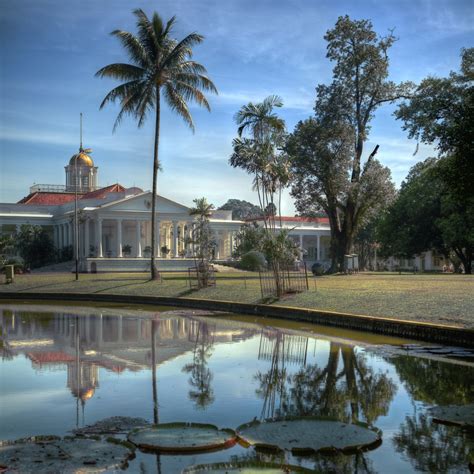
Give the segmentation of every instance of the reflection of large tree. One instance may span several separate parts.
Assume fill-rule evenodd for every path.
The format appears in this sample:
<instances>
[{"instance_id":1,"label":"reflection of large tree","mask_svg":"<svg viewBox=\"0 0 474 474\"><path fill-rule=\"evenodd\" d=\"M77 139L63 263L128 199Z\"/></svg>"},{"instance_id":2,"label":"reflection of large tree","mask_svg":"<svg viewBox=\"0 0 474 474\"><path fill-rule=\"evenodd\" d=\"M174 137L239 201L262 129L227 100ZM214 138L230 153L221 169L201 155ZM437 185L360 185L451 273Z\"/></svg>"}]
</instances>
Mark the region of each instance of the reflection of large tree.
<instances>
[{"instance_id":1,"label":"reflection of large tree","mask_svg":"<svg viewBox=\"0 0 474 474\"><path fill-rule=\"evenodd\" d=\"M193 352L193 358L192 363L184 365L182 371L190 374L189 384L192 388L189 392L189 398L194 401L197 407L203 409L214 402L214 393L211 384L213 377L211 370L207 367L208 360L212 354L214 341L207 322L197 321L198 326L195 338L195 344Z\"/></svg>"},{"instance_id":2,"label":"reflection of large tree","mask_svg":"<svg viewBox=\"0 0 474 474\"><path fill-rule=\"evenodd\" d=\"M467 469L468 462L474 459L474 438L472 434L467 434L458 428L435 424L424 412L406 418L400 427L399 433L395 435L394 442L397 450L407 456L416 468L428 472L459 472ZM414 400L436 405L456 404L460 405L474 403L474 369L466 366L461 367L447 361L441 361L410 356L400 356L390 360L396 369L399 377L409 394Z\"/></svg>"},{"instance_id":3,"label":"reflection of large tree","mask_svg":"<svg viewBox=\"0 0 474 474\"><path fill-rule=\"evenodd\" d=\"M272 366L267 373L257 373L257 379L261 384L256 393L261 396L271 394L273 389L278 386L279 406L273 415L280 416L300 416L313 415L328 416L347 421L366 421L373 424L379 416L386 414L396 389L394 384L385 373L375 371L368 366L364 355L352 347L330 342L328 357L325 367L321 367L316 364L311 364L302 368L294 375L288 376L283 370L276 371L277 363L272 360Z\"/></svg>"},{"instance_id":4,"label":"reflection of large tree","mask_svg":"<svg viewBox=\"0 0 474 474\"><path fill-rule=\"evenodd\" d=\"M410 356L400 356L390 360L396 369L398 375L410 395L417 401L422 401L426 403L443 405L448 404L468 404L474 402L474 368L466 366L457 366L447 361L441 361Z\"/></svg>"},{"instance_id":5,"label":"reflection of large tree","mask_svg":"<svg viewBox=\"0 0 474 474\"><path fill-rule=\"evenodd\" d=\"M436 473L461 472L467 471L468 464L474 453L474 440L469 438L457 428L433 423L426 414L420 413L413 416L408 416L400 427L400 431L393 439L396 449L408 457L415 468L420 471Z\"/></svg>"}]
</instances>

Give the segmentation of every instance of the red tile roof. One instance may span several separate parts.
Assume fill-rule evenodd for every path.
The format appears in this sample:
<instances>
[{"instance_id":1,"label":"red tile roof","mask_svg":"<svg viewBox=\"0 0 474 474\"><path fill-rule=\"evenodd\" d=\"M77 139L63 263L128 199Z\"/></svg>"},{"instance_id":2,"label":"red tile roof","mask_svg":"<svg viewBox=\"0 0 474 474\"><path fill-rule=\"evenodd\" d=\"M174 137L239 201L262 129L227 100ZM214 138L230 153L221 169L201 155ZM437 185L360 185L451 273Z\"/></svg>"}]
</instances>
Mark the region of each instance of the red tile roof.
<instances>
[{"instance_id":1,"label":"red tile roof","mask_svg":"<svg viewBox=\"0 0 474 474\"><path fill-rule=\"evenodd\" d=\"M60 351L56 352L52 351L50 352L31 352L26 354L33 362L38 364L63 363L73 362L76 360L75 357L67 353Z\"/></svg>"},{"instance_id":2,"label":"red tile roof","mask_svg":"<svg viewBox=\"0 0 474 474\"><path fill-rule=\"evenodd\" d=\"M18 204L47 205L59 205L74 201L75 195L73 192L35 192L18 201ZM110 193L124 192L125 188L118 183L86 193L79 193L79 199L103 199Z\"/></svg>"},{"instance_id":3,"label":"red tile roof","mask_svg":"<svg viewBox=\"0 0 474 474\"><path fill-rule=\"evenodd\" d=\"M46 205L61 205L74 200L74 193L62 193L40 192L34 192L25 197L18 202L18 204Z\"/></svg>"},{"instance_id":4,"label":"red tile roof","mask_svg":"<svg viewBox=\"0 0 474 474\"><path fill-rule=\"evenodd\" d=\"M89 192L80 197L82 198L80 199L102 199L106 197L109 193L114 193L123 192L127 189L121 185L117 183L112 185Z\"/></svg>"},{"instance_id":5,"label":"red tile roof","mask_svg":"<svg viewBox=\"0 0 474 474\"><path fill-rule=\"evenodd\" d=\"M314 223L329 224L329 218L325 217L319 217L315 218L307 217L300 217L282 216L281 219L284 222L297 222L301 223L303 222ZM263 217L257 217L259 218L254 218L246 219L249 221L259 220L263 220ZM279 219L278 217L277 217L276 218L277 223Z\"/></svg>"}]
</instances>

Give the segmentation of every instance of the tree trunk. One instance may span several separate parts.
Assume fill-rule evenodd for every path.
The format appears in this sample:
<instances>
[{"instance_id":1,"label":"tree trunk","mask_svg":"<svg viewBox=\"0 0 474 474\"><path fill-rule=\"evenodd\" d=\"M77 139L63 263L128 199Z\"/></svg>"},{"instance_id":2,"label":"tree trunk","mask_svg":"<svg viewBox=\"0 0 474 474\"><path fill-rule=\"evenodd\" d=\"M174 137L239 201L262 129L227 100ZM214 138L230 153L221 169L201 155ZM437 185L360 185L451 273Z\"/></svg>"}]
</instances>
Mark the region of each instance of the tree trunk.
<instances>
[{"instance_id":1,"label":"tree trunk","mask_svg":"<svg viewBox=\"0 0 474 474\"><path fill-rule=\"evenodd\" d=\"M156 241L156 209L157 177L159 165L158 157L160 125L160 91L159 86L156 86L156 111L155 134L154 150L153 173L152 196L151 236L151 279L155 280L160 277L155 260L157 242Z\"/></svg>"}]
</instances>

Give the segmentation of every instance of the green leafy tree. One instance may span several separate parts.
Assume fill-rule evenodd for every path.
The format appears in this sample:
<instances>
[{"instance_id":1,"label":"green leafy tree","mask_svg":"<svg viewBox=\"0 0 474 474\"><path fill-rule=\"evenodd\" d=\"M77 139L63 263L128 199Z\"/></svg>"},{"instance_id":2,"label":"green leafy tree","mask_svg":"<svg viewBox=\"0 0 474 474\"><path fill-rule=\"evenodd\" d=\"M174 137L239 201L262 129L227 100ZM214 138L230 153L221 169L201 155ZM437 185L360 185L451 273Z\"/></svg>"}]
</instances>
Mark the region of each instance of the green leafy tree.
<instances>
[{"instance_id":1,"label":"green leafy tree","mask_svg":"<svg viewBox=\"0 0 474 474\"><path fill-rule=\"evenodd\" d=\"M261 226L255 222L242 225L239 231L236 236L236 243L233 254L234 257L239 258L243 255L251 251L262 251L262 244L265 234L265 229Z\"/></svg>"},{"instance_id":2,"label":"green leafy tree","mask_svg":"<svg viewBox=\"0 0 474 474\"><path fill-rule=\"evenodd\" d=\"M209 263L217 246L217 243L214 234L211 230L209 220L211 216L214 205L207 202L206 197L194 199L195 207L191 208L189 212L195 219L190 243L194 244L194 255L198 260L197 269L198 267L199 283L199 287L207 287L209 282L210 272Z\"/></svg>"},{"instance_id":3,"label":"green leafy tree","mask_svg":"<svg viewBox=\"0 0 474 474\"><path fill-rule=\"evenodd\" d=\"M408 131L408 136L424 143L433 144L437 147L441 156L452 156L452 165L444 176L446 181L459 198L470 198L474 196L474 166L473 162L474 152L474 48L468 48L461 51L461 66L459 72L451 72L447 78L428 77L419 84L410 100L401 104L396 113L396 117L404 122L404 129Z\"/></svg>"},{"instance_id":4,"label":"green leafy tree","mask_svg":"<svg viewBox=\"0 0 474 474\"><path fill-rule=\"evenodd\" d=\"M54 244L49 234L40 226L26 225L22 225L19 232L15 236L15 245L20 255L23 259L26 267L35 268L40 267L54 262L56 255Z\"/></svg>"},{"instance_id":5,"label":"green leafy tree","mask_svg":"<svg viewBox=\"0 0 474 474\"><path fill-rule=\"evenodd\" d=\"M228 210L232 211L232 220L244 220L263 216L260 207L249 202L244 200L234 199L229 199L225 204L218 208L220 210Z\"/></svg>"},{"instance_id":6,"label":"green leafy tree","mask_svg":"<svg viewBox=\"0 0 474 474\"><path fill-rule=\"evenodd\" d=\"M121 108L114 125L114 131L125 115L130 115L137 120L139 128L144 124L149 113L155 111L155 133L153 167L151 223L151 279L159 277L155 261L156 249L156 207L157 175L159 167L158 153L159 149L161 102L162 97L171 109L183 118L194 132L194 126L188 105L189 100L211 110L203 91L217 92L215 85L207 76L205 67L192 59L194 46L200 44L204 38L195 32L178 41L171 36L176 21L174 16L165 23L156 11L150 20L140 8L133 12L137 20L137 35L121 30L115 30L111 34L119 39L130 58L131 64L119 63L111 64L101 68L95 75L99 77L109 77L123 82L108 93L100 105L101 109L109 102L119 101Z\"/></svg>"},{"instance_id":7,"label":"green leafy tree","mask_svg":"<svg viewBox=\"0 0 474 474\"><path fill-rule=\"evenodd\" d=\"M417 164L411 169L407 179L403 182L397 200L392 204L379 222L377 231L378 239L382 245L382 253L386 255L394 255L400 257L411 257L424 251L435 249L449 257L453 254L462 262L466 273L471 274L474 255L474 198L460 198L459 194L445 178L451 168L456 166L454 158L450 156L437 159L431 158Z\"/></svg>"},{"instance_id":8,"label":"green leafy tree","mask_svg":"<svg viewBox=\"0 0 474 474\"><path fill-rule=\"evenodd\" d=\"M388 52L395 40L393 34L381 38L373 31L371 22L367 20L356 21L345 16L339 18L334 28L328 31L325 38L328 43L327 57L334 62L333 81L328 85L318 85L315 109L315 117L299 123L288 141L287 150L291 158L294 181L292 189L298 211L303 215L311 216L322 211L329 217L331 228L332 271L343 266L344 254L351 253L354 238L359 228L371 214L390 201L395 193L388 168L382 166L375 158L378 145L364 161L364 146L369 134L371 121L376 111L382 104L394 102L410 93L413 86L409 83L396 84L388 80Z\"/></svg>"}]
</instances>

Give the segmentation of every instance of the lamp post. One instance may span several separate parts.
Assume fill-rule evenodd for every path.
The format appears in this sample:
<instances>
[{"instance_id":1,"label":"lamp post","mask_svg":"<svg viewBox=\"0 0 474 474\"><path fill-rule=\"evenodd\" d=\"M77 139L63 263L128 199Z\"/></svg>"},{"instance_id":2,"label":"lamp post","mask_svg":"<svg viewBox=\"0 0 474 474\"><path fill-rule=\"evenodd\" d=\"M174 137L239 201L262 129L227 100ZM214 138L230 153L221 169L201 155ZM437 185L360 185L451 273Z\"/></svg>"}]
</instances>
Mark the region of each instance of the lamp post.
<instances>
[{"instance_id":1,"label":"lamp post","mask_svg":"<svg viewBox=\"0 0 474 474\"><path fill-rule=\"evenodd\" d=\"M74 243L75 267L75 280L78 280L79 248L79 237L78 214L78 190L79 178L77 170L77 160L81 152L83 151L82 146L82 113L80 113L80 144L79 153L75 154L74 165L74 175L75 173L74 188L75 195L74 204L74 236L75 234Z\"/></svg>"}]
</instances>

